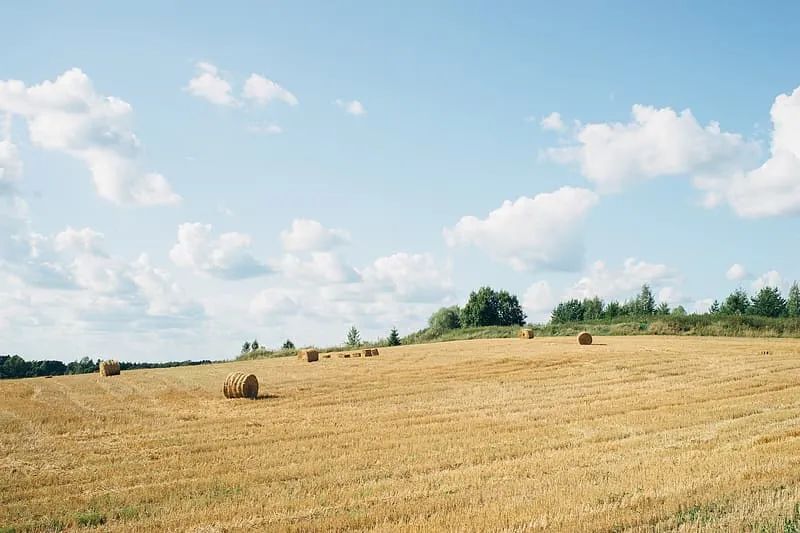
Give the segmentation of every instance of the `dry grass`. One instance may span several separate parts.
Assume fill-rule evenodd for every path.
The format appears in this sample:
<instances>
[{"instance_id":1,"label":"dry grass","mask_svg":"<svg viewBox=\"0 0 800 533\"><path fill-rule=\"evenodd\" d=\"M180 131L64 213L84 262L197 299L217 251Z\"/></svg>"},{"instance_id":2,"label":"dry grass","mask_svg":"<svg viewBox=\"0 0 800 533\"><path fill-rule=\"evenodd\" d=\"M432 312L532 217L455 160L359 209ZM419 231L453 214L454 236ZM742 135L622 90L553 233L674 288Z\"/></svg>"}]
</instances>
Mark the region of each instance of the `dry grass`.
<instances>
[{"instance_id":1,"label":"dry grass","mask_svg":"<svg viewBox=\"0 0 800 533\"><path fill-rule=\"evenodd\" d=\"M104 531L333 531L346 529L390 531L460 531L759 530L782 530L800 525L795 504L800 501L800 340L665 337L605 337L590 346L578 346L573 338L558 339L470 341L382 349L383 357L350 361L334 358L319 366L287 358L204 366L126 372L111 381L96 374L0 382L0 526L45 530L54 525L101 524ZM255 372L270 395L257 401L223 399L218 386L231 371Z\"/></svg>"}]
</instances>

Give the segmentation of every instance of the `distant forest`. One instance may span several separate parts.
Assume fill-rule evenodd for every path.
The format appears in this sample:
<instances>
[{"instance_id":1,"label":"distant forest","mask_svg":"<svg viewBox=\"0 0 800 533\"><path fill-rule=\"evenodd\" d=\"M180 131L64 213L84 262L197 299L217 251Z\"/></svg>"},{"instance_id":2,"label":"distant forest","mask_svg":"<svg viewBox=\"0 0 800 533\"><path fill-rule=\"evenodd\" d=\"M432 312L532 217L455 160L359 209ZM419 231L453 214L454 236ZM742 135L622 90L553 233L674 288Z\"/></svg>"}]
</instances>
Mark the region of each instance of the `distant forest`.
<instances>
[{"instance_id":1,"label":"distant forest","mask_svg":"<svg viewBox=\"0 0 800 533\"><path fill-rule=\"evenodd\" d=\"M18 355L0 355L0 379L4 379L51 376L75 374L82 374L98 372L101 359L93 360L87 357L66 364L58 360L27 361ZM191 361L156 363L146 363L120 362L120 370L127 370L153 368L162 368L208 364L213 363L209 359L200 361Z\"/></svg>"}]
</instances>

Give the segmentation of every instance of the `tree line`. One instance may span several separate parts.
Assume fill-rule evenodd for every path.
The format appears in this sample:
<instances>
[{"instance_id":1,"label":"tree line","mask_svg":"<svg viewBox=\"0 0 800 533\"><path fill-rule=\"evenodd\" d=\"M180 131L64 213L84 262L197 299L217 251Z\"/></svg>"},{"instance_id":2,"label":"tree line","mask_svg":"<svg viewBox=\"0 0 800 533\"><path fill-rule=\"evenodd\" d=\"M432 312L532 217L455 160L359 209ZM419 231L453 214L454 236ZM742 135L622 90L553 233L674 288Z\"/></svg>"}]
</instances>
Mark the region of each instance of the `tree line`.
<instances>
[{"instance_id":1,"label":"tree line","mask_svg":"<svg viewBox=\"0 0 800 533\"><path fill-rule=\"evenodd\" d=\"M582 300L572 299L561 302L551 312L551 324L618 318L626 316L641 317L660 315L671 315L680 316L688 314L681 305L671 308L665 301L656 306L655 298L649 285L644 284L638 295L622 303L615 301L605 302L597 297ZM785 299L777 287L763 287L753 297L741 288L734 291L721 302L716 299L709 308L708 314L721 316L746 315L775 318L784 317L800 317L800 288L796 282L791 287Z\"/></svg>"},{"instance_id":2,"label":"tree line","mask_svg":"<svg viewBox=\"0 0 800 533\"><path fill-rule=\"evenodd\" d=\"M19 355L0 355L0 379L11 379L92 373L98 372L101 359L94 360L88 357L68 363L55 360L35 360L27 361ZM211 364L210 359L200 361L189 361L158 363L132 362L120 362L121 370L143 369L150 368L164 368L180 366L188 366L206 364Z\"/></svg>"}]
</instances>

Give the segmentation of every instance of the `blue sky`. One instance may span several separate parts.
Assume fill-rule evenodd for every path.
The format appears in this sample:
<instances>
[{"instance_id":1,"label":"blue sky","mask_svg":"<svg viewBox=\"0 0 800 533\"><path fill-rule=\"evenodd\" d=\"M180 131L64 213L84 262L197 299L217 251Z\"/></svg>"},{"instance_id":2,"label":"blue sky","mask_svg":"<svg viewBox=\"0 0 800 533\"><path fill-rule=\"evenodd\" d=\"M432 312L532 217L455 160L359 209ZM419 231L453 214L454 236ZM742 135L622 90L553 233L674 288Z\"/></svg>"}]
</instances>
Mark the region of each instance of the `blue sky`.
<instances>
[{"instance_id":1,"label":"blue sky","mask_svg":"<svg viewBox=\"0 0 800 533\"><path fill-rule=\"evenodd\" d=\"M420 328L438 306L464 302L470 290L486 284L518 293L531 319L544 321L555 302L569 296L626 299L645 281L655 287L660 299L698 311L737 287L786 286L799 276L793 243L800 211L800 102L796 24L800 7L791 3L672 3L658 6L632 2L539 4L527 2L345 3L278 2L170 4L143 1L123 7L102 2L19 2L0 7L7 46L0 67L0 351L69 360L85 355L141 360L227 357L253 336L272 347L291 337L298 345L339 343L353 324L368 338L384 337L393 324L403 333Z\"/></svg>"}]
</instances>

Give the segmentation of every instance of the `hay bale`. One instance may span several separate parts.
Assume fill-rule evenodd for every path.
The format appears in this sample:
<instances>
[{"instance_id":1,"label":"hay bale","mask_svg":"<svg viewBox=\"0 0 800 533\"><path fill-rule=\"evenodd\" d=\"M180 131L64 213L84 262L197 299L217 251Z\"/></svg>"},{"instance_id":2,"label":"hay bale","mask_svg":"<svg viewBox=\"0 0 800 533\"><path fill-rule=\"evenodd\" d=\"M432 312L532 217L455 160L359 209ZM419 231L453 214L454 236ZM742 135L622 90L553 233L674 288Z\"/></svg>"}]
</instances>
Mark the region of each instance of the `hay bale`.
<instances>
[{"instance_id":1,"label":"hay bale","mask_svg":"<svg viewBox=\"0 0 800 533\"><path fill-rule=\"evenodd\" d=\"M579 334L577 338L579 344L582 345L591 345L593 341L592 335L589 333L584 331Z\"/></svg>"},{"instance_id":2,"label":"hay bale","mask_svg":"<svg viewBox=\"0 0 800 533\"><path fill-rule=\"evenodd\" d=\"M379 354L379 352L377 348L373 348L372 351L372 355L374 356L378 356Z\"/></svg>"},{"instance_id":3,"label":"hay bale","mask_svg":"<svg viewBox=\"0 0 800 533\"><path fill-rule=\"evenodd\" d=\"M366 357L371 357L373 356L373 352L372 349L368 349L370 348L363 350L363 356Z\"/></svg>"},{"instance_id":4,"label":"hay bale","mask_svg":"<svg viewBox=\"0 0 800 533\"><path fill-rule=\"evenodd\" d=\"M253 399L257 398L259 386L258 381L255 375L251 374L246 375L241 372L233 372L228 375L223 386L223 393L226 398L248 398Z\"/></svg>"},{"instance_id":5,"label":"hay bale","mask_svg":"<svg viewBox=\"0 0 800 533\"><path fill-rule=\"evenodd\" d=\"M534 330L530 328L521 328L517 336L521 339L533 339L534 337Z\"/></svg>"},{"instance_id":6,"label":"hay bale","mask_svg":"<svg viewBox=\"0 0 800 533\"><path fill-rule=\"evenodd\" d=\"M241 393L241 397L252 399L256 399L258 395L259 385L258 381L255 375L249 373L244 379L242 383L240 391Z\"/></svg>"},{"instance_id":7,"label":"hay bale","mask_svg":"<svg viewBox=\"0 0 800 533\"><path fill-rule=\"evenodd\" d=\"M325 354L321 354L320 357L325 358L331 358L331 354L329 353L323 353Z\"/></svg>"},{"instance_id":8,"label":"hay bale","mask_svg":"<svg viewBox=\"0 0 800 533\"><path fill-rule=\"evenodd\" d=\"M225 380L223 387L223 393L226 398L235 398L234 385L235 381L238 376L243 375L241 372L234 372L228 374Z\"/></svg>"},{"instance_id":9,"label":"hay bale","mask_svg":"<svg viewBox=\"0 0 800 533\"><path fill-rule=\"evenodd\" d=\"M336 357L339 358L349 358L350 356L350 354L346 352L336 352Z\"/></svg>"},{"instance_id":10,"label":"hay bale","mask_svg":"<svg viewBox=\"0 0 800 533\"><path fill-rule=\"evenodd\" d=\"M351 355L353 357L362 357L362 352L360 351L355 351L357 352L352 352Z\"/></svg>"},{"instance_id":11,"label":"hay bale","mask_svg":"<svg viewBox=\"0 0 800 533\"><path fill-rule=\"evenodd\" d=\"M298 358L304 361L311 362L315 362L319 360L319 351L312 349L298 350Z\"/></svg>"},{"instance_id":12,"label":"hay bale","mask_svg":"<svg viewBox=\"0 0 800 533\"><path fill-rule=\"evenodd\" d=\"M101 362L99 366L99 371L100 375L106 377L116 375L120 375L121 371L119 362L115 360L107 360Z\"/></svg>"}]
</instances>

